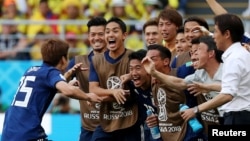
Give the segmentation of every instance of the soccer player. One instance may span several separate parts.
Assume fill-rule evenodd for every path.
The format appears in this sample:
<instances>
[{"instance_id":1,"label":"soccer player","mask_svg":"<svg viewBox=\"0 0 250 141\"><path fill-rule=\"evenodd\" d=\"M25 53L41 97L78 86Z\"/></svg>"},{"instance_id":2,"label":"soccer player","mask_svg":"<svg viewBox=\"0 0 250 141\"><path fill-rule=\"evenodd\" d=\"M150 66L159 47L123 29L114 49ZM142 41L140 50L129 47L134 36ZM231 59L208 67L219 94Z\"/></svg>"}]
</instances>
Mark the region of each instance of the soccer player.
<instances>
[{"instance_id":1,"label":"soccer player","mask_svg":"<svg viewBox=\"0 0 250 141\"><path fill-rule=\"evenodd\" d=\"M133 97L133 95L127 95L126 87L121 84L120 76L124 74L128 73L129 69L128 64L128 56L132 51L125 48L124 41L127 35L126 29L126 25L120 18L113 17L107 21L105 29L105 38L107 45L108 50L102 54L93 56L90 66L90 70L89 87L90 92L93 92L100 96L107 96L110 98L109 101L105 101L101 102L100 111L100 126L97 126L92 137L93 141L99 140L104 141L123 140L136 141L140 140L140 128L136 124L138 116L138 108L136 102Z\"/></svg>"},{"instance_id":2,"label":"soccer player","mask_svg":"<svg viewBox=\"0 0 250 141\"><path fill-rule=\"evenodd\" d=\"M75 69L74 66L79 63L83 63L78 67L86 68L89 68L89 63L94 55L97 55L104 52L107 48L106 49L105 32L106 20L102 17L94 17L87 23L88 29L88 38L90 45L91 46L93 50L87 55L79 55L74 57L70 62L68 67L70 68L68 71L68 75L75 76L78 81L79 81L81 89L86 92L89 92L89 82L88 78L89 76L89 72L88 70L82 71L77 71L80 69ZM90 141L92 137L93 132L95 129L99 124L99 107L100 107L99 103L96 103L92 106L88 106L88 102L84 100L80 100L79 103L80 103L81 119L82 124L80 137L79 141L83 141L85 140ZM75 74L71 75L75 70Z\"/></svg>"},{"instance_id":3,"label":"soccer player","mask_svg":"<svg viewBox=\"0 0 250 141\"><path fill-rule=\"evenodd\" d=\"M41 52L43 60L42 66L34 66L28 69L21 78L17 92L11 105L5 114L5 118L3 128L2 137L2 141L33 140L39 140L46 141L47 136L41 124L42 118L55 95L59 91L63 95L73 98L82 100L86 100L96 102L101 102L101 98L96 95L92 93L87 94L75 86L70 85L65 82L65 78L62 74L66 68L68 64L68 59L67 57L69 46L68 44L60 40L54 39L50 39L43 44L41 48Z\"/></svg>"},{"instance_id":4,"label":"soccer player","mask_svg":"<svg viewBox=\"0 0 250 141\"><path fill-rule=\"evenodd\" d=\"M156 116L149 116L146 121L149 127L153 127L158 123L160 130L162 139L165 141L181 141L183 140L186 133L187 125L185 121L182 118L179 113L179 105L186 102L186 98L182 90L175 90L170 87L169 87L164 84L157 78L156 79L153 75L152 84L152 92L155 104L157 107L158 118L156 120ZM171 53L169 49L161 45L154 44L156 45L152 45L148 46L148 49L146 57L142 60L142 63L146 69L147 70L145 66L149 60L153 61L155 64L155 69L165 74L172 74L170 66ZM149 74L151 73L147 71Z\"/></svg>"},{"instance_id":5,"label":"soccer player","mask_svg":"<svg viewBox=\"0 0 250 141\"><path fill-rule=\"evenodd\" d=\"M139 121L144 132L142 135L144 135L144 140L147 141L162 141L162 138L154 139L153 140L150 130L145 122L145 121L147 117L147 113L146 115L147 110L151 110L153 113L157 113L157 110L155 105L154 105L152 92L151 89L151 75L148 74L145 69L141 63L142 59L146 56L147 51L145 50L139 50L137 51L132 53L128 56L129 58L129 68L130 72L129 74L130 78L128 78L132 81L129 81L130 93L135 93L137 99L138 107Z\"/></svg>"}]
</instances>

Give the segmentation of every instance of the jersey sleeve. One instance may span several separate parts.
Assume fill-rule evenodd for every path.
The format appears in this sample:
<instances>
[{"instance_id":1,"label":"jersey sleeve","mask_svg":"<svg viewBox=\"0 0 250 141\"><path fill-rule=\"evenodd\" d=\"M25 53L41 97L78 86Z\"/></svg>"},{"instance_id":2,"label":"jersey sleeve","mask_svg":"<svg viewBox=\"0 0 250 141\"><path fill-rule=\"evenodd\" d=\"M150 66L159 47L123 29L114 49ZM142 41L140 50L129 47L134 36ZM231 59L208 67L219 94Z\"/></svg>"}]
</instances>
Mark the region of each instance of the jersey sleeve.
<instances>
[{"instance_id":1,"label":"jersey sleeve","mask_svg":"<svg viewBox=\"0 0 250 141\"><path fill-rule=\"evenodd\" d=\"M49 83L50 86L54 88L55 88L56 83L60 81L65 81L65 80L64 76L60 73L61 72L55 69L54 69L52 70L48 73L47 79Z\"/></svg>"},{"instance_id":2,"label":"jersey sleeve","mask_svg":"<svg viewBox=\"0 0 250 141\"><path fill-rule=\"evenodd\" d=\"M73 57L70 61L68 65L66 70L68 70L72 68L75 64L75 58Z\"/></svg>"}]
</instances>

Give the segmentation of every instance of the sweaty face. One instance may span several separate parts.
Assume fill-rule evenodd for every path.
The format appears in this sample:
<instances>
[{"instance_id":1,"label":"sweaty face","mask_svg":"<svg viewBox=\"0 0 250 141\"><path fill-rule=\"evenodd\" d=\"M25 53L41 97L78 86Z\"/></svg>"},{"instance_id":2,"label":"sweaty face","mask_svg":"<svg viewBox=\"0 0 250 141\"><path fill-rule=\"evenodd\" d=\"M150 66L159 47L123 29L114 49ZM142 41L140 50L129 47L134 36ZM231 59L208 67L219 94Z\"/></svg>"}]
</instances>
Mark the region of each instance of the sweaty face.
<instances>
[{"instance_id":1,"label":"sweaty face","mask_svg":"<svg viewBox=\"0 0 250 141\"><path fill-rule=\"evenodd\" d=\"M163 40L167 41L167 42L172 40L175 39L175 35L176 37L178 27L173 23L168 20L165 20L160 18L159 21L158 28L160 33L161 33Z\"/></svg>"},{"instance_id":2,"label":"sweaty face","mask_svg":"<svg viewBox=\"0 0 250 141\"><path fill-rule=\"evenodd\" d=\"M141 65L141 61L136 59L132 59L134 60L131 60L129 64L130 74L132 78L133 84L134 82L135 87L140 87L144 89L148 89L147 88L150 82L150 75L146 72L144 67Z\"/></svg>"},{"instance_id":3,"label":"sweaty face","mask_svg":"<svg viewBox=\"0 0 250 141\"><path fill-rule=\"evenodd\" d=\"M105 35L105 39L107 43L107 48L111 51L115 51L124 46L123 43L125 39L126 35L125 33L122 33L122 31L120 27L117 23L113 22L106 24Z\"/></svg>"},{"instance_id":4,"label":"sweaty face","mask_svg":"<svg viewBox=\"0 0 250 141\"><path fill-rule=\"evenodd\" d=\"M176 44L175 45L178 56L179 55L185 52L189 51L190 48L188 42L185 38L184 33L178 33L176 37L176 41L175 42Z\"/></svg>"},{"instance_id":5,"label":"sweaty face","mask_svg":"<svg viewBox=\"0 0 250 141\"><path fill-rule=\"evenodd\" d=\"M161 44L162 38L158 30L158 26L154 25L150 25L152 26L148 26L146 27L144 33L145 31L144 35L145 34L146 45L148 46L154 44Z\"/></svg>"},{"instance_id":6,"label":"sweaty face","mask_svg":"<svg viewBox=\"0 0 250 141\"><path fill-rule=\"evenodd\" d=\"M88 38L90 45L93 49L94 51L101 52L106 48L105 33L105 26L91 26L89 32Z\"/></svg>"}]
</instances>

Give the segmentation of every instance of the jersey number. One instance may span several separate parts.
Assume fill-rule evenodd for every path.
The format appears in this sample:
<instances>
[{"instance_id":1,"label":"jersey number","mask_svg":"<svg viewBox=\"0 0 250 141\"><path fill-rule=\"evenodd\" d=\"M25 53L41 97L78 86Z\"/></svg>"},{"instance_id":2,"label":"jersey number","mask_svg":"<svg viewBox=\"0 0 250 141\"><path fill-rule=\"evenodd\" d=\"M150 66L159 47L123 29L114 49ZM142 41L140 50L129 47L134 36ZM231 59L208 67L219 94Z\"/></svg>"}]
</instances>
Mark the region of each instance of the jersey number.
<instances>
[{"instance_id":1,"label":"jersey number","mask_svg":"<svg viewBox=\"0 0 250 141\"><path fill-rule=\"evenodd\" d=\"M23 76L20 81L20 84L18 88L17 93L18 94L18 92L22 92L20 93L19 94L24 94L25 96L24 100L23 101L17 100L16 101L14 97L14 100L13 102L15 103L12 103L12 105L14 104L16 106L23 107L27 107L29 101L33 88L31 87L27 87L27 82L30 81L34 82L36 77L34 76Z\"/></svg>"}]
</instances>

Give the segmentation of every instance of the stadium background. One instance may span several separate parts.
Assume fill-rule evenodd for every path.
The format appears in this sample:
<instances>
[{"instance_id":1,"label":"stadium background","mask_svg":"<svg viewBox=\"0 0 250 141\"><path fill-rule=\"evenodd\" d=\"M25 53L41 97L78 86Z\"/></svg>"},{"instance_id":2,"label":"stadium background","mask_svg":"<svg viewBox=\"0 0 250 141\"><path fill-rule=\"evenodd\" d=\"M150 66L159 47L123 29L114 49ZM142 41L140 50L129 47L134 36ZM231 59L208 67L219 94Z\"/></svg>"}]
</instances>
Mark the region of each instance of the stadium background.
<instances>
[{"instance_id":1,"label":"stadium background","mask_svg":"<svg viewBox=\"0 0 250 141\"><path fill-rule=\"evenodd\" d=\"M1 7L0 24L3 25L8 24L17 25L18 29L18 32L22 33L28 42L31 43L36 39L40 39L42 40L53 37L57 37L64 40L78 39L81 42L72 48L73 55L78 54L86 54L90 48L88 43L86 40L86 24L89 19L96 14L100 14L103 16L109 17L113 14L110 7L116 5L110 0L48 0L50 6L54 12L60 15L58 19L49 19L43 18L36 14L38 9L38 4L39 0L20 0L18 2L13 0L0 0ZM0 137L1 135L2 127L5 109L9 106L14 95L19 82L19 79L27 68L33 65L39 65L41 62L39 54L39 50L31 48L34 46L29 46L19 52L30 53L34 52L34 57L17 59L9 58L0 58L0 87L1 91L0 100L0 109L2 113L0 113ZM80 132L80 117L79 113L70 114L50 113L49 112L45 115L42 126L43 125L50 139L57 141L76 141ZM127 7L125 17L122 17L128 26L129 32L129 36L125 43L127 47L136 50L145 47L141 29L144 21L148 19L150 15L136 16L136 12L131 11L131 2L141 9L142 14L146 5L155 4L156 0L115 0L117 6ZM201 16L207 20L212 30L212 22L213 14L212 12L204 0L187 0L184 11L177 6L180 5L179 0L170 0L169 4L172 8L176 8L182 14L184 19L189 16ZM248 0L218 0L229 12L238 14L244 21L246 31L249 32L250 30L249 16L244 16L242 12L247 9ZM63 7L71 4L75 5L78 7L85 8L80 17L73 20L64 15ZM5 15L7 7L14 4L19 11L14 17L11 15ZM19 2L26 1L26 4L32 7L32 11L27 12L21 11L23 6ZM70 105L73 110L78 111L79 109L78 101L70 101ZM167 0L159 0L162 4L157 6L156 11L160 10L167 6ZM49 25L57 25L57 33L46 30ZM74 27L83 25L82 32L77 32ZM2 26L0 28L0 33L2 36ZM32 32L28 32L30 27ZM105 2L107 6L103 6Z\"/></svg>"}]
</instances>

